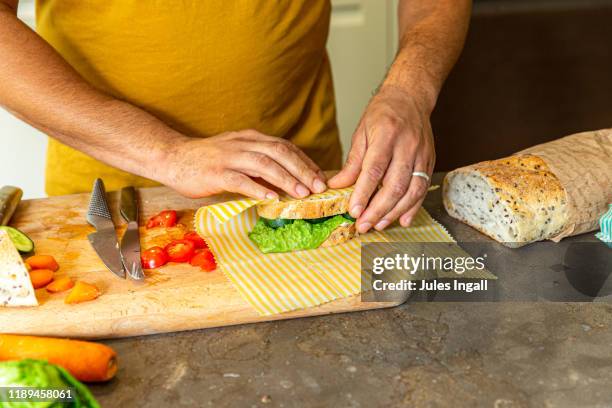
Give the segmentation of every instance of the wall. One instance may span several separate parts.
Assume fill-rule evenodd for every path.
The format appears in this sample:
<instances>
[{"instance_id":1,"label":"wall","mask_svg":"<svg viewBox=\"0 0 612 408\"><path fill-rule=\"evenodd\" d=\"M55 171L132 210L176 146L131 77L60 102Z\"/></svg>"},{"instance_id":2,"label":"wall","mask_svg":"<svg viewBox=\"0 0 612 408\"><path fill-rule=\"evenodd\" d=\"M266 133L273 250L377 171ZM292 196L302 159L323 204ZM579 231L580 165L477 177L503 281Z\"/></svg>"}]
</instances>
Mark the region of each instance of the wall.
<instances>
[{"instance_id":1,"label":"wall","mask_svg":"<svg viewBox=\"0 0 612 408\"><path fill-rule=\"evenodd\" d=\"M21 187L24 191L24 198L44 197L44 176L45 152L47 141L45 136L37 130L17 119L4 110L0 108L0 156L0 186L7 185L15 185ZM19 10L19 17L29 25L34 27L34 0L22 0Z\"/></svg>"},{"instance_id":2,"label":"wall","mask_svg":"<svg viewBox=\"0 0 612 408\"><path fill-rule=\"evenodd\" d=\"M432 121L437 143L438 170L448 170L474 162L502 157L527 147L581 131L612 127L612 0L496 0L475 5L469 34L463 54L448 80L441 95Z\"/></svg>"}]
</instances>

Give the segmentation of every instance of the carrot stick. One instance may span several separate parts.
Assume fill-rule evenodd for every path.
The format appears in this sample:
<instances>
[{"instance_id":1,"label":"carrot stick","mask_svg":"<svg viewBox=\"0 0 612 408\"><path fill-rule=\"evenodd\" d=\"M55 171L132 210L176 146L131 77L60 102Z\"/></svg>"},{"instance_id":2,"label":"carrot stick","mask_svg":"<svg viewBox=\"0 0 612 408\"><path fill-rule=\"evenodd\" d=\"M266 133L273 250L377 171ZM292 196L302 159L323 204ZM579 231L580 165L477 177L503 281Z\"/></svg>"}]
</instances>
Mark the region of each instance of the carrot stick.
<instances>
[{"instance_id":1,"label":"carrot stick","mask_svg":"<svg viewBox=\"0 0 612 408\"><path fill-rule=\"evenodd\" d=\"M72 288L74 285L74 281L68 277L62 277L54 280L46 286L46 290L51 293L56 293L65 291Z\"/></svg>"},{"instance_id":2,"label":"carrot stick","mask_svg":"<svg viewBox=\"0 0 612 408\"><path fill-rule=\"evenodd\" d=\"M52 281L54 276L54 271L47 269L36 269L29 272L30 278L34 289L36 289L44 287Z\"/></svg>"},{"instance_id":3,"label":"carrot stick","mask_svg":"<svg viewBox=\"0 0 612 408\"><path fill-rule=\"evenodd\" d=\"M0 334L0 361L19 360L28 358L44 360L62 367L69 371L77 380L88 382L100 382L110 380L115 374L117 370L116 352L106 345L91 342L54 338L18 335Z\"/></svg>"},{"instance_id":4,"label":"carrot stick","mask_svg":"<svg viewBox=\"0 0 612 408\"><path fill-rule=\"evenodd\" d=\"M55 272L59 269L59 265L53 256L47 255L33 255L25 260L25 262L32 270L39 269L47 269L51 270Z\"/></svg>"}]
</instances>

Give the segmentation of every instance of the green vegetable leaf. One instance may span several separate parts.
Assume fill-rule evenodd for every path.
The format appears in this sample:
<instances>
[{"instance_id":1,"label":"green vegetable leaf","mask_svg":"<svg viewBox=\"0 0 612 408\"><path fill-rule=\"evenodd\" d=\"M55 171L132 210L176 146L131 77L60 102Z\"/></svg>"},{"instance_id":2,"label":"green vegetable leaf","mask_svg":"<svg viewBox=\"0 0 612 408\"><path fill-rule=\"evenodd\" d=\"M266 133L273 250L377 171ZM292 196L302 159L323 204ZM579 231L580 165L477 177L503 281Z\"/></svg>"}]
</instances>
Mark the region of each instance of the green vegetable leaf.
<instances>
[{"instance_id":1,"label":"green vegetable leaf","mask_svg":"<svg viewBox=\"0 0 612 408\"><path fill-rule=\"evenodd\" d=\"M35 402L19 401L10 401L7 395L1 395L9 390L0 391L0 407L6 408L101 408L86 386L79 382L63 368L44 361L27 359L25 360L0 362L0 387L30 387L48 389L63 389L70 388L74 390L74 402L50 401L39 401Z\"/></svg>"},{"instance_id":2,"label":"green vegetable leaf","mask_svg":"<svg viewBox=\"0 0 612 408\"><path fill-rule=\"evenodd\" d=\"M340 215L320 219L320 222L314 223L310 220L297 219L291 223L275 228L269 225L261 217L257 222L249 236L249 237L258 247L264 253L288 252L295 250L313 249L319 247L330 235L334 230L342 224L353 222Z\"/></svg>"}]
</instances>

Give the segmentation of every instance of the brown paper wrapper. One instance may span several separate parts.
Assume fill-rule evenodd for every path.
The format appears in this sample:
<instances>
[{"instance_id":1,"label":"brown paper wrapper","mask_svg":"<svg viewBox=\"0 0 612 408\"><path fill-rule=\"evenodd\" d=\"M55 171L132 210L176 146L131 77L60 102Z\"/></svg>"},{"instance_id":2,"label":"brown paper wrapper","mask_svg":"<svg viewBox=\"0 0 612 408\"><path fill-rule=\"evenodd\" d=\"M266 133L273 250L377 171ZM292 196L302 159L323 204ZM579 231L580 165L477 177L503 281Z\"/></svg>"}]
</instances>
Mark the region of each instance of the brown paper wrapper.
<instances>
[{"instance_id":1,"label":"brown paper wrapper","mask_svg":"<svg viewBox=\"0 0 612 408\"><path fill-rule=\"evenodd\" d=\"M608 204L612 202L612 129L600 130L575 134L550 142L534 146L519 152L515 155L528 154L538 156L546 162L552 172L556 175L566 192L570 209L569 220L563 231L551 240L558 242L563 238L588 232L598 229L598 218L607 211Z\"/></svg>"}]
</instances>

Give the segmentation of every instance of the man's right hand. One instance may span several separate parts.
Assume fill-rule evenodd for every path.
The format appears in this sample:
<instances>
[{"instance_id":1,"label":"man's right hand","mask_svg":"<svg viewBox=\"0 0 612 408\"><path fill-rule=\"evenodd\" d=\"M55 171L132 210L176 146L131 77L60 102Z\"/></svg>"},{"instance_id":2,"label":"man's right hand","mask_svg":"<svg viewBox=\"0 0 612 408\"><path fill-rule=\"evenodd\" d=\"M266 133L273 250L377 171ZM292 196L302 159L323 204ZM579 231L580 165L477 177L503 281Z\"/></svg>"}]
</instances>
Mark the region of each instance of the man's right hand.
<instances>
[{"instance_id":1,"label":"man's right hand","mask_svg":"<svg viewBox=\"0 0 612 408\"><path fill-rule=\"evenodd\" d=\"M265 185L263 181L284 191L296 198L303 198L311 193L319 193L326 190L325 175L317 165L302 151L292 143L284 139L265 135L253 130L246 130L235 132L230 132L207 138L200 139L192 138L183 139L169 151L162 165L163 173L162 182L185 196L194 198L203 197L227 191L238 193L258 199L273 198L278 196L276 192Z\"/></svg>"}]
</instances>

